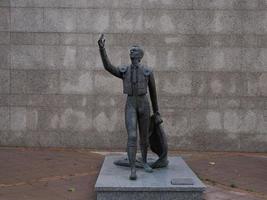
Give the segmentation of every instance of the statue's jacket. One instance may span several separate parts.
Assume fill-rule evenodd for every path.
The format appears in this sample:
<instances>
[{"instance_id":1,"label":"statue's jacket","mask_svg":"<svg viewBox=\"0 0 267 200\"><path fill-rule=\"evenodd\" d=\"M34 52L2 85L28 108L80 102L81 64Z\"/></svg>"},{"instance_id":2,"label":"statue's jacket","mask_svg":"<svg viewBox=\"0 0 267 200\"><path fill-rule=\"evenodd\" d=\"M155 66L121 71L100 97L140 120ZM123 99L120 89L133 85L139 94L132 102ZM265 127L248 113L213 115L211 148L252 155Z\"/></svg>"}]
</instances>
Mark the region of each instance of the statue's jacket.
<instances>
[{"instance_id":1,"label":"statue's jacket","mask_svg":"<svg viewBox=\"0 0 267 200\"><path fill-rule=\"evenodd\" d=\"M135 89L138 96L143 95L145 95L147 92L149 77L152 72L149 68L143 65L139 65L137 72L137 84ZM119 70L122 75L123 83L123 93L127 94L131 96L134 95L133 92L132 76L131 65L124 65L119 67Z\"/></svg>"},{"instance_id":2,"label":"statue's jacket","mask_svg":"<svg viewBox=\"0 0 267 200\"><path fill-rule=\"evenodd\" d=\"M153 111L155 113L159 112L158 111L158 107L155 82L154 76L152 70L145 66L141 64L139 64L137 72L137 85L133 84L131 80L132 80L131 74L132 66L130 65L125 65L118 67L113 66L110 62L106 53L106 52L105 48L100 48L100 53L104 67L105 69L113 75L123 80L123 92L129 96L137 95L139 96L147 94L147 89L149 89L149 91L151 99Z\"/></svg>"}]
</instances>

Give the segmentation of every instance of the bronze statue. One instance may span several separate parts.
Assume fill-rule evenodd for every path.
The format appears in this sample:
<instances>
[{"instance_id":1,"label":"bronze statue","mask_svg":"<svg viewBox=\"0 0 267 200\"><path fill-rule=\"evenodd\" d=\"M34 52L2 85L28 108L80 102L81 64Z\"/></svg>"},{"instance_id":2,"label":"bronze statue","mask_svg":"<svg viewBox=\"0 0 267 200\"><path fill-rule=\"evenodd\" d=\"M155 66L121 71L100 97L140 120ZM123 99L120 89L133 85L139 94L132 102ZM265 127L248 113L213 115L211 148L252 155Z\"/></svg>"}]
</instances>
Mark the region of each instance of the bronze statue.
<instances>
[{"instance_id":1,"label":"bronze statue","mask_svg":"<svg viewBox=\"0 0 267 200\"><path fill-rule=\"evenodd\" d=\"M140 63L142 58L143 58L144 52L140 46L132 46L130 49L130 53L131 65L124 65L116 67L111 64L105 50L105 41L104 36L102 33L98 42L101 57L105 69L113 75L123 80L123 93L127 95L127 100L125 108L125 122L128 135L127 152L129 162L126 164L122 162L117 162L118 165L130 166L131 170L130 176L130 180L137 180L136 167L141 166L137 164L136 158L137 148L137 127L139 128L140 146L142 161L141 165L146 172L153 172L153 168L164 167L168 165L167 156L167 144L164 131L161 125L162 121L159 111L155 82L152 70ZM158 154L159 158L156 162L150 163L147 162L147 154L149 143L152 151ZM147 89L148 87L153 110L153 115L150 117L150 106L147 94Z\"/></svg>"}]
</instances>

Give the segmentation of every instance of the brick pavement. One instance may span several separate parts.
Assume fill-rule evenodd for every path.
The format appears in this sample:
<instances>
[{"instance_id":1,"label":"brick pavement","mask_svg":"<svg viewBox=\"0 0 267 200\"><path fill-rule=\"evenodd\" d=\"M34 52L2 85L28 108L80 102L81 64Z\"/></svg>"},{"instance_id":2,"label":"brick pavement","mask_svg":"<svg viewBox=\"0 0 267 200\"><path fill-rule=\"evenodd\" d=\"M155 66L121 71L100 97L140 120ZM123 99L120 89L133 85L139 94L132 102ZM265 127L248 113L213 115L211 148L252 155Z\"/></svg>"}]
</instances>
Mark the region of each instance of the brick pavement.
<instances>
[{"instance_id":1,"label":"brick pavement","mask_svg":"<svg viewBox=\"0 0 267 200\"><path fill-rule=\"evenodd\" d=\"M94 152L89 150L79 149L36 149L14 148L0 148L0 160L2 161L0 167L0 200L82 200L86 199L95 200L94 185L104 157L105 152ZM194 171L204 180L208 187L205 196L205 200L260 200L267 199L267 191L264 187L266 184L267 168L265 167L267 163L267 154L248 154L226 153L205 153L183 152L172 152L171 154L178 155L182 155Z\"/></svg>"}]
</instances>

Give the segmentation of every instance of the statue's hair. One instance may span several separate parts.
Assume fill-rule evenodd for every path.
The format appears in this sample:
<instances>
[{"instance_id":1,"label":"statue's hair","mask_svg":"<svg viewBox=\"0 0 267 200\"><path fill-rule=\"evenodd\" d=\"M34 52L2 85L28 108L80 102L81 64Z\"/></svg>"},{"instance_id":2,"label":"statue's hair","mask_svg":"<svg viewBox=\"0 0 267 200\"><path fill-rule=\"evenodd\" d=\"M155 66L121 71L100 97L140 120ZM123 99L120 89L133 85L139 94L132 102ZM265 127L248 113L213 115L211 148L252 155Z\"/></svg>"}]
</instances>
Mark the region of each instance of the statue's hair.
<instances>
[{"instance_id":1,"label":"statue's hair","mask_svg":"<svg viewBox=\"0 0 267 200\"><path fill-rule=\"evenodd\" d=\"M135 48L137 48L140 52L140 59L142 59L144 55L144 51L142 47L138 45L132 45L130 48L130 49Z\"/></svg>"}]
</instances>

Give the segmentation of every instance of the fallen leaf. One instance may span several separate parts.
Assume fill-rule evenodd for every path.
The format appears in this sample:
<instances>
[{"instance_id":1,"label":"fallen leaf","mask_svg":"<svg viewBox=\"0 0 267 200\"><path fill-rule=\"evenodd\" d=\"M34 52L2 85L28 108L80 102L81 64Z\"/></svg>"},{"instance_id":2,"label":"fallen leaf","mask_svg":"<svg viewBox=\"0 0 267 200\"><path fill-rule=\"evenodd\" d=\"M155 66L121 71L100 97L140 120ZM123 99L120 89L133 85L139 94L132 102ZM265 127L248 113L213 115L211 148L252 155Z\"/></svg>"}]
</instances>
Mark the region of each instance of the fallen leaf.
<instances>
[{"instance_id":1,"label":"fallen leaf","mask_svg":"<svg viewBox=\"0 0 267 200\"><path fill-rule=\"evenodd\" d=\"M72 187L67 190L70 192L75 192L75 188Z\"/></svg>"},{"instance_id":2,"label":"fallen leaf","mask_svg":"<svg viewBox=\"0 0 267 200\"><path fill-rule=\"evenodd\" d=\"M210 165L215 165L217 163L213 162L209 162Z\"/></svg>"}]
</instances>

